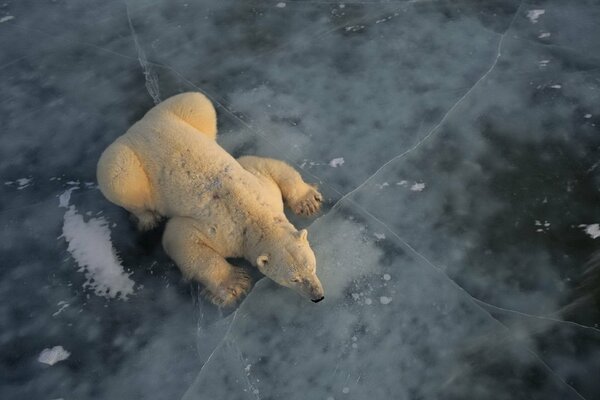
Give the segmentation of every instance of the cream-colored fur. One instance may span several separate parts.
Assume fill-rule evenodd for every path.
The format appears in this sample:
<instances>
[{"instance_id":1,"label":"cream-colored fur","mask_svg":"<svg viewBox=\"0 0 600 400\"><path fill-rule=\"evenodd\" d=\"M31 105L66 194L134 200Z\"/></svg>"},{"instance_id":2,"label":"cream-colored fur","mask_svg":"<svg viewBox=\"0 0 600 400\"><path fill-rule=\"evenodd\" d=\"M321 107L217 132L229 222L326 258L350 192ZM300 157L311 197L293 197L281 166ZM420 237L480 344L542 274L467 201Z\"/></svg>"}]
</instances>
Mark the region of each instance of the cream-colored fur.
<instances>
[{"instance_id":1,"label":"cream-colored fur","mask_svg":"<svg viewBox=\"0 0 600 400\"><path fill-rule=\"evenodd\" d=\"M242 269L231 266L225 258L244 257L258 267L264 274L280 284L291 288L314 301L322 300L323 290L316 274L316 261L307 239L305 230L297 231L284 215L283 201L297 214L310 215L318 211L322 198L316 188L304 182L298 172L284 162L260 157L242 157L236 160L216 143L216 113L210 101L200 93L185 93L173 97L156 106L105 150L98 163L97 176L101 191L109 200L125 208L137 217L139 229L151 229L161 217L169 218L163 238L163 247L186 277L204 283L207 296L217 305L230 305L248 291L251 285L250 278Z\"/></svg>"}]
</instances>

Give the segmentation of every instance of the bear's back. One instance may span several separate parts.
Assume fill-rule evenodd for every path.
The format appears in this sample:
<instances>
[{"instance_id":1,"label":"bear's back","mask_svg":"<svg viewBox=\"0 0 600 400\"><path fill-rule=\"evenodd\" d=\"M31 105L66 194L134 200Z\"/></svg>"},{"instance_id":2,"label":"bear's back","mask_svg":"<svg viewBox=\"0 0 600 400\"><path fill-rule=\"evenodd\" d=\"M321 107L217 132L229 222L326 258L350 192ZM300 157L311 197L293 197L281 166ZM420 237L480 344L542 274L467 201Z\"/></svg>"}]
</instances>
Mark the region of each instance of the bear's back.
<instances>
[{"instance_id":1,"label":"bear's back","mask_svg":"<svg viewBox=\"0 0 600 400\"><path fill-rule=\"evenodd\" d=\"M228 220L230 214L256 213L258 208L265 208L262 203L261 184L256 177L247 171L214 140L171 113L149 112L119 139L135 151L147 174L160 213L168 217L178 215L210 220L217 215Z\"/></svg>"}]
</instances>

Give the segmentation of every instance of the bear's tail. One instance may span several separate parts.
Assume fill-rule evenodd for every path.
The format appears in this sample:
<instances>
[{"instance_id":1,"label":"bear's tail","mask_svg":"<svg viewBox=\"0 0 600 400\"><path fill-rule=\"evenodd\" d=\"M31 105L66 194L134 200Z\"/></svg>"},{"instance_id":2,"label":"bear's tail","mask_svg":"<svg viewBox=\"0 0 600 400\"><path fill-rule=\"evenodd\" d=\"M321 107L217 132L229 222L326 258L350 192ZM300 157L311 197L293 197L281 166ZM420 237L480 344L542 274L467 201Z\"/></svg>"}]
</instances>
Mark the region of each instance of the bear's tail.
<instances>
[{"instance_id":1,"label":"bear's tail","mask_svg":"<svg viewBox=\"0 0 600 400\"><path fill-rule=\"evenodd\" d=\"M204 95L198 92L187 92L169 98L156 106L153 110L160 111L166 111L172 113L212 139L216 141L217 129L217 122L215 109L211 101Z\"/></svg>"}]
</instances>

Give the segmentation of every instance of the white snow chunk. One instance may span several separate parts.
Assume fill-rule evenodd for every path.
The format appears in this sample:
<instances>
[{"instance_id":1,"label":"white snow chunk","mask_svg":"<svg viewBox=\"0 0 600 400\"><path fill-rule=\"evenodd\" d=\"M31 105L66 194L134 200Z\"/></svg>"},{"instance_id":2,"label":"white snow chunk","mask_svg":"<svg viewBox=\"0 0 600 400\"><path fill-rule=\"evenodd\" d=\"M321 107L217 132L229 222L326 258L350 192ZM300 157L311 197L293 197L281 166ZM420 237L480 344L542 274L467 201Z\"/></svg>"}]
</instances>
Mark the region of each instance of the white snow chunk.
<instances>
[{"instance_id":1,"label":"white snow chunk","mask_svg":"<svg viewBox=\"0 0 600 400\"><path fill-rule=\"evenodd\" d=\"M384 305L389 304L392 300L392 298L391 297L381 296L380 299L380 303Z\"/></svg>"},{"instance_id":2,"label":"white snow chunk","mask_svg":"<svg viewBox=\"0 0 600 400\"><path fill-rule=\"evenodd\" d=\"M551 33L547 32L543 32L537 37L542 39L544 38L547 38L551 36Z\"/></svg>"},{"instance_id":3,"label":"white snow chunk","mask_svg":"<svg viewBox=\"0 0 600 400\"><path fill-rule=\"evenodd\" d=\"M562 87L563 86L559 84L555 84L555 85L550 86L550 88L557 89L561 89Z\"/></svg>"},{"instance_id":4,"label":"white snow chunk","mask_svg":"<svg viewBox=\"0 0 600 400\"><path fill-rule=\"evenodd\" d=\"M77 188L71 188L63 192L59 197L59 207L64 208L68 208L69 206L70 199L71 193Z\"/></svg>"},{"instance_id":5,"label":"white snow chunk","mask_svg":"<svg viewBox=\"0 0 600 400\"><path fill-rule=\"evenodd\" d=\"M416 183L412 185L410 189L412 191L420 192L424 190L426 186L426 184L424 183Z\"/></svg>"},{"instance_id":6,"label":"white snow chunk","mask_svg":"<svg viewBox=\"0 0 600 400\"><path fill-rule=\"evenodd\" d=\"M550 62L550 60L543 60L539 61L539 64L540 68L544 68L547 67Z\"/></svg>"},{"instance_id":7,"label":"white snow chunk","mask_svg":"<svg viewBox=\"0 0 600 400\"><path fill-rule=\"evenodd\" d=\"M284 8L286 7L286 3L284 2L280 2L276 4L276 7L279 8Z\"/></svg>"},{"instance_id":8,"label":"white snow chunk","mask_svg":"<svg viewBox=\"0 0 600 400\"><path fill-rule=\"evenodd\" d=\"M110 232L107 221L102 217L89 219L86 223L82 215L78 213L76 207L69 204L70 194L73 189L69 189L60 196L59 201L60 206L67 208L64 216L63 231L62 237L67 241L68 245L67 249L84 273L87 280L83 286L93 288L96 295L108 298L118 298L126 300L128 295L133 294L135 282L128 277L132 274L125 272L111 243Z\"/></svg>"},{"instance_id":9,"label":"white snow chunk","mask_svg":"<svg viewBox=\"0 0 600 400\"><path fill-rule=\"evenodd\" d=\"M544 9L532 9L527 12L527 17L533 24L537 23L540 16L546 13Z\"/></svg>"},{"instance_id":10,"label":"white snow chunk","mask_svg":"<svg viewBox=\"0 0 600 400\"><path fill-rule=\"evenodd\" d=\"M592 114L588 114L590 113L584 115L585 120L586 119L590 119L592 116Z\"/></svg>"},{"instance_id":11,"label":"white snow chunk","mask_svg":"<svg viewBox=\"0 0 600 400\"><path fill-rule=\"evenodd\" d=\"M344 164L345 161L343 157L339 157L341 158L335 158L330 161L329 164L331 167L336 168Z\"/></svg>"},{"instance_id":12,"label":"white snow chunk","mask_svg":"<svg viewBox=\"0 0 600 400\"><path fill-rule=\"evenodd\" d=\"M59 308L60 309L51 315L54 317L55 317L61 313L68 307L71 305L65 301L60 301L56 304L61 307Z\"/></svg>"},{"instance_id":13,"label":"white snow chunk","mask_svg":"<svg viewBox=\"0 0 600 400\"><path fill-rule=\"evenodd\" d=\"M580 225L580 227L583 227L585 231L591 238L595 239L599 237L600 237L600 224L592 224L588 225Z\"/></svg>"},{"instance_id":14,"label":"white snow chunk","mask_svg":"<svg viewBox=\"0 0 600 400\"><path fill-rule=\"evenodd\" d=\"M38 357L38 361L51 366L61 361L65 360L69 357L71 353L67 351L61 346L56 346L52 348L48 348L43 350Z\"/></svg>"},{"instance_id":15,"label":"white snow chunk","mask_svg":"<svg viewBox=\"0 0 600 400\"><path fill-rule=\"evenodd\" d=\"M396 183L397 186L406 186L408 185L408 181L404 180L400 180L402 181Z\"/></svg>"},{"instance_id":16,"label":"white snow chunk","mask_svg":"<svg viewBox=\"0 0 600 400\"><path fill-rule=\"evenodd\" d=\"M370 298L366 298L368 299L365 299L365 303L366 305L370 305L372 304L372 300Z\"/></svg>"},{"instance_id":17,"label":"white snow chunk","mask_svg":"<svg viewBox=\"0 0 600 400\"><path fill-rule=\"evenodd\" d=\"M14 19L16 17L8 15L10 16L7 16L0 18L0 23L3 23Z\"/></svg>"},{"instance_id":18,"label":"white snow chunk","mask_svg":"<svg viewBox=\"0 0 600 400\"><path fill-rule=\"evenodd\" d=\"M384 280L389 281L391 278L392 277L388 274L384 274L383 277Z\"/></svg>"},{"instance_id":19,"label":"white snow chunk","mask_svg":"<svg viewBox=\"0 0 600 400\"><path fill-rule=\"evenodd\" d=\"M347 394L349 393L350 389L347 387L345 387L342 389L342 393Z\"/></svg>"},{"instance_id":20,"label":"white snow chunk","mask_svg":"<svg viewBox=\"0 0 600 400\"><path fill-rule=\"evenodd\" d=\"M31 178L18 178L20 179L16 179L15 182L18 186L17 190L21 190L27 188L31 183L33 179Z\"/></svg>"},{"instance_id":21,"label":"white snow chunk","mask_svg":"<svg viewBox=\"0 0 600 400\"><path fill-rule=\"evenodd\" d=\"M379 240L382 240L386 238L385 234L381 233L374 233L375 238Z\"/></svg>"},{"instance_id":22,"label":"white snow chunk","mask_svg":"<svg viewBox=\"0 0 600 400\"><path fill-rule=\"evenodd\" d=\"M345 31L348 32L358 32L364 29L365 27L365 25L354 25L346 27L345 26Z\"/></svg>"}]
</instances>

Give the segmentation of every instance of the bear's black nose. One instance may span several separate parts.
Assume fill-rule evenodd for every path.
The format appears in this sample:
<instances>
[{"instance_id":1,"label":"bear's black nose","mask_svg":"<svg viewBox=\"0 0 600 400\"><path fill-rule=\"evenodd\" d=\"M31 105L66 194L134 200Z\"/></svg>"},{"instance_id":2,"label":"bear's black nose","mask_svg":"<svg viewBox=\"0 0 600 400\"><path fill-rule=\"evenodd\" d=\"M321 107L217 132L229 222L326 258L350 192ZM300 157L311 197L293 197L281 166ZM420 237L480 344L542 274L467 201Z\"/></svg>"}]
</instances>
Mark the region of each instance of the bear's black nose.
<instances>
[{"instance_id":1,"label":"bear's black nose","mask_svg":"<svg viewBox=\"0 0 600 400\"><path fill-rule=\"evenodd\" d=\"M314 299L310 300L315 303L317 303L323 300L324 298L324 296L320 297L322 298Z\"/></svg>"}]
</instances>

